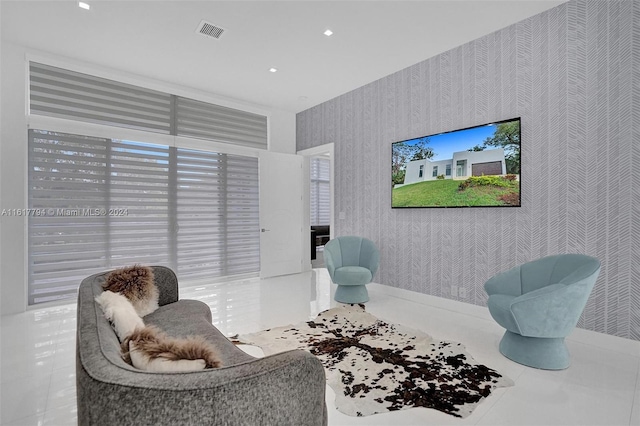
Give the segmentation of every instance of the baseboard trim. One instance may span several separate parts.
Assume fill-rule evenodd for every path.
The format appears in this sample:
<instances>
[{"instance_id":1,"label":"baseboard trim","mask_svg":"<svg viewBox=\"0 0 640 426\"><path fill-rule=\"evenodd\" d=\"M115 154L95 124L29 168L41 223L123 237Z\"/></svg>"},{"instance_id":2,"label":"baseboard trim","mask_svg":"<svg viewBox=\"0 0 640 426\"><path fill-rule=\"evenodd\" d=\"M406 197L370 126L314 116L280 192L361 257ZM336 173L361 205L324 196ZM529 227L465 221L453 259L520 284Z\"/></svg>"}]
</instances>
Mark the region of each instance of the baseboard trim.
<instances>
[{"instance_id":1,"label":"baseboard trim","mask_svg":"<svg viewBox=\"0 0 640 426\"><path fill-rule=\"evenodd\" d=\"M369 290L389 296L412 301L434 307L485 320L494 321L486 307L430 295L413 291L375 283L372 283L368 285ZM640 341L633 340L621 337L580 328L575 328L573 332L566 338L566 340L610 350L640 358Z\"/></svg>"}]
</instances>

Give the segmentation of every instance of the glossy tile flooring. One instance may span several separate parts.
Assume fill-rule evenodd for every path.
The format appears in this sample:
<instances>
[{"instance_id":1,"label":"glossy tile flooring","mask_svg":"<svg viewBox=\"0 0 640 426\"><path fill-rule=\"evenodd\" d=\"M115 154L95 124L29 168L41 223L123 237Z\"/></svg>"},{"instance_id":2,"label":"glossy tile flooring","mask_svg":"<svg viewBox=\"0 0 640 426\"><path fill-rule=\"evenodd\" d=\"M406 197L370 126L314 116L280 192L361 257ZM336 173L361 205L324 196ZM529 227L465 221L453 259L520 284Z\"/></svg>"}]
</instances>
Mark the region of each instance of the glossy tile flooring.
<instances>
[{"instance_id":1,"label":"glossy tile flooring","mask_svg":"<svg viewBox=\"0 0 640 426\"><path fill-rule=\"evenodd\" d=\"M463 420L433 410L418 408L359 418L349 417L336 411L333 405L334 393L327 387L327 400L330 425L550 425L640 425L640 343L578 329L567 339L573 365L562 371L546 371L529 368L512 362L500 355L497 348L503 331L491 319L485 308L396 289L371 283L369 287L370 300L366 305L367 310L382 319L422 330L437 338L462 342L475 359L514 379L515 387L498 389ZM74 349L76 320L74 304L40 309L1 318L1 425L76 425ZM211 307L215 325L226 334L245 333L314 318L317 313L337 304L331 299L335 289L325 269L316 269L306 273L263 280L256 278L181 289L181 298L201 299ZM247 352L260 355L260 349L248 347Z\"/></svg>"}]
</instances>

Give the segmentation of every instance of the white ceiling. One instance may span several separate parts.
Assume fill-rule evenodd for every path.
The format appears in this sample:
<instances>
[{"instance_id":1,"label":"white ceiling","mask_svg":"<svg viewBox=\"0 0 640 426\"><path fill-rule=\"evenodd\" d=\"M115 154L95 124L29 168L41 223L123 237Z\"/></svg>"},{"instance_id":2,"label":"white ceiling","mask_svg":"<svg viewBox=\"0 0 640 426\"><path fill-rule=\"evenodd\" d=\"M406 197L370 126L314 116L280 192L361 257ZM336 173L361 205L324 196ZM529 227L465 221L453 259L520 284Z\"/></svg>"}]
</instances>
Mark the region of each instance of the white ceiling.
<instances>
[{"instance_id":1,"label":"white ceiling","mask_svg":"<svg viewBox=\"0 0 640 426\"><path fill-rule=\"evenodd\" d=\"M567 0L437 1L127 1L84 0L92 6L89 11L79 8L76 1L11 1L1 0L1 39L78 60L291 112L299 112L450 49L561 4ZM219 41L196 33L197 26L204 19L226 29ZM330 38L322 34L328 27L335 32ZM279 69L275 74L268 71L271 67Z\"/></svg>"}]
</instances>

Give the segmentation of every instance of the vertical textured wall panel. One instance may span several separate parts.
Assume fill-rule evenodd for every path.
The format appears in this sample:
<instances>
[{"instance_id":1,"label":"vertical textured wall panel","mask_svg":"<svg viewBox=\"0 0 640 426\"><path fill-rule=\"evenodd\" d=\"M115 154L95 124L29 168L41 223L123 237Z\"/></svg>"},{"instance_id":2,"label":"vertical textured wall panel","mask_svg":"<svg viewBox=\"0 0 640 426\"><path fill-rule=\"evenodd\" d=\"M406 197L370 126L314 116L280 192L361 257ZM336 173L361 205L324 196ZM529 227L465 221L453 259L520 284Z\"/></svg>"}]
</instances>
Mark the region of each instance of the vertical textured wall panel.
<instances>
[{"instance_id":1,"label":"vertical textured wall panel","mask_svg":"<svg viewBox=\"0 0 640 426\"><path fill-rule=\"evenodd\" d=\"M357 234L373 239L381 248L381 264L376 280L383 284L449 298L451 285L466 288L468 297L460 300L480 305L487 304L483 284L490 276L520 263L551 254L571 252L590 254L602 260L602 271L578 326L640 341L640 145L640 2L575 0L417 64L297 115L297 149L304 149L331 142L335 143L335 235ZM420 209L391 209L391 142L510 118L522 116L522 208ZM345 212L345 220L339 220L338 212ZM421 40L413 40L417 49Z\"/></svg>"},{"instance_id":2,"label":"vertical textured wall panel","mask_svg":"<svg viewBox=\"0 0 640 426\"><path fill-rule=\"evenodd\" d=\"M629 235L631 241L630 260L631 273L629 281L630 305L629 320L632 336L636 339L640 339L640 293L638 289L640 280L640 173L637 166L640 162L640 151L637 146L640 139L640 78L637 74L640 69L640 2L634 2L631 17L633 24L631 47L632 53L631 69L632 69L631 87L632 99L631 138L630 142L632 146L631 153L631 163L633 168L630 174L631 185L630 194L630 199L632 214Z\"/></svg>"}]
</instances>

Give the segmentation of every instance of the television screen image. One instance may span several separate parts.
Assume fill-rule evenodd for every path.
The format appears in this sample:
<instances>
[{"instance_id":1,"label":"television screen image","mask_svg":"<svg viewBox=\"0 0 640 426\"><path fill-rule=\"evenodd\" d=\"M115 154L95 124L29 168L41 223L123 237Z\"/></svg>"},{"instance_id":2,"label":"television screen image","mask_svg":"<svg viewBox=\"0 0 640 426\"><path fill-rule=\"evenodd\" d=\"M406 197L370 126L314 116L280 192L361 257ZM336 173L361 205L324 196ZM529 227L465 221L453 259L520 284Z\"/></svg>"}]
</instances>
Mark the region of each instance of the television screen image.
<instances>
[{"instance_id":1,"label":"television screen image","mask_svg":"<svg viewBox=\"0 0 640 426\"><path fill-rule=\"evenodd\" d=\"M392 143L392 208L493 207L519 207L521 203L520 192L521 140L520 117L511 119Z\"/></svg>"}]
</instances>

